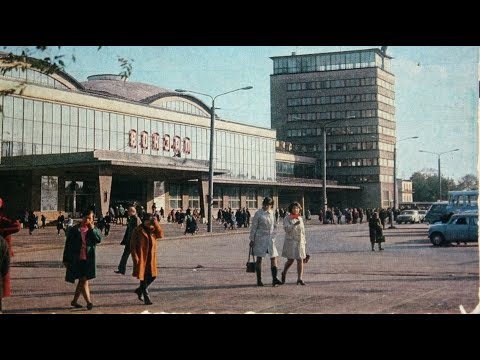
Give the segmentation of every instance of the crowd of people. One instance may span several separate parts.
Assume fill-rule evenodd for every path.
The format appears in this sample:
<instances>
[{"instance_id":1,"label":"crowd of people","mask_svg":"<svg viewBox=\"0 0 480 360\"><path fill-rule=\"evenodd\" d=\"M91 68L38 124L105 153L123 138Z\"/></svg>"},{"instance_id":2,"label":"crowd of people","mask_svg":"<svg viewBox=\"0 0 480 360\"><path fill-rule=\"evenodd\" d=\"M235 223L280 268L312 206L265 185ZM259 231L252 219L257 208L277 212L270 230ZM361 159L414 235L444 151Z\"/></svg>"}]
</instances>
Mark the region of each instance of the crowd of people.
<instances>
[{"instance_id":1,"label":"crowd of people","mask_svg":"<svg viewBox=\"0 0 480 360\"><path fill-rule=\"evenodd\" d=\"M240 208L235 211L231 208L225 208L223 209L219 209L217 215L217 221L221 223L227 229L233 230L236 228L242 228L242 227L246 228L250 227L251 214L248 208L244 208L240 209Z\"/></svg>"},{"instance_id":2,"label":"crowd of people","mask_svg":"<svg viewBox=\"0 0 480 360\"><path fill-rule=\"evenodd\" d=\"M249 245L255 258L256 286L264 286L262 279L262 259L269 256L273 287L285 284L288 271L296 260L297 266L297 285L307 285L303 279L304 268L310 257L307 253L305 229L305 220L312 219L309 209L302 218L302 207L298 202L294 202L286 209L273 210L274 200L268 196L263 200L262 207L251 219L250 212L247 208L238 209L234 212L231 208L219 209L216 219L227 228L249 228ZM78 308L84 307L79 303L80 295L84 298L88 310L94 308L90 292L89 280L96 278L96 246L101 243L103 236L108 236L111 223L124 224L123 219L116 222L111 209L95 223L94 210L90 208L82 212L82 220L75 225L70 214L66 220L64 214L60 212L57 219L57 235L62 231L66 234L63 256L63 263L66 269L65 282L74 283L78 280L71 303L71 307ZM114 273L126 275L128 257L132 258L133 266L132 275L140 281L134 292L145 305L153 304L147 289L158 276L156 240L164 237L164 232L160 224L165 215L162 207L158 212L154 203L150 212L146 212L140 205L134 204L121 213L119 208L118 216L124 216L126 228L120 244L124 246L117 269ZM343 209L333 208L328 210L325 216L320 211L319 220L332 224L351 223L362 223L365 216L368 221L371 250L375 252L375 244L378 244L378 251L383 250L382 243L386 240L383 231L387 219L393 222L392 209L363 209L359 208ZM0 197L0 313L1 311L1 299L11 295L9 265L13 254L11 236L21 228L20 221L10 219L3 214L3 202ZM184 213L182 209L170 211L168 221L178 223L182 228L185 221L185 234L198 232L199 210L189 208ZM278 261L279 253L276 247L276 237L279 220L283 223L285 238L281 254L286 260L279 280L278 275ZM30 211L27 221L29 225L34 222L35 215ZM29 227L29 232L34 231Z\"/></svg>"}]
</instances>

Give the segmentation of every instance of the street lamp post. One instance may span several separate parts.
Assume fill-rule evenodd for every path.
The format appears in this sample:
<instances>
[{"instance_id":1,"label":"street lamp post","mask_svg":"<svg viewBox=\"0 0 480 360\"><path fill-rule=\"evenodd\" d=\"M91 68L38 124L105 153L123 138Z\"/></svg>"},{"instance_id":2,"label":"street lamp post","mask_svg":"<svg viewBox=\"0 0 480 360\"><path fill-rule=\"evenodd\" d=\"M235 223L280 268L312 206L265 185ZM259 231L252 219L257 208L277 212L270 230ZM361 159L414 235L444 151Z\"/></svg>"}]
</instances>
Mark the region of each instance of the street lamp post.
<instances>
[{"instance_id":1,"label":"street lamp post","mask_svg":"<svg viewBox=\"0 0 480 360\"><path fill-rule=\"evenodd\" d=\"M323 124L323 182L322 180L323 186L322 184L323 192L323 223L326 224L326 215L328 207L328 204L326 188L326 167L327 169L326 160L326 154L327 150L326 143L326 128L328 125L343 119L335 119L337 120L327 122ZM353 118L355 117L350 117L347 119Z\"/></svg>"},{"instance_id":2,"label":"street lamp post","mask_svg":"<svg viewBox=\"0 0 480 360\"><path fill-rule=\"evenodd\" d=\"M215 99L221 96L238 91L243 90L249 90L253 88L252 86L247 86L216 95L217 96L212 96L208 94L182 89L175 89L176 92L184 93L185 92L197 94L209 97L212 101L210 112L211 117L210 132L210 142L209 165L208 190L209 192L207 196L208 206L207 217L208 215L207 230L208 232L212 232L213 227L212 216L213 194L214 159L214 149L215 127Z\"/></svg>"},{"instance_id":3,"label":"street lamp post","mask_svg":"<svg viewBox=\"0 0 480 360\"><path fill-rule=\"evenodd\" d=\"M393 204L393 208L394 212L396 210L398 206L397 201L397 185L396 181L397 177L396 173L397 165L397 143L403 141L411 139L418 139L418 136L413 136L407 138L401 139L396 141L394 145L394 189L393 193L394 199ZM393 223L392 221L392 225L393 227Z\"/></svg>"},{"instance_id":4,"label":"street lamp post","mask_svg":"<svg viewBox=\"0 0 480 360\"><path fill-rule=\"evenodd\" d=\"M443 152L440 153L427 151L423 150L419 150L419 152L428 153L433 154L438 156L438 176L439 180L438 195L438 200L442 201L441 188L441 155L447 154L447 153L459 151L460 149L456 148L458 149L455 149Z\"/></svg>"}]
</instances>

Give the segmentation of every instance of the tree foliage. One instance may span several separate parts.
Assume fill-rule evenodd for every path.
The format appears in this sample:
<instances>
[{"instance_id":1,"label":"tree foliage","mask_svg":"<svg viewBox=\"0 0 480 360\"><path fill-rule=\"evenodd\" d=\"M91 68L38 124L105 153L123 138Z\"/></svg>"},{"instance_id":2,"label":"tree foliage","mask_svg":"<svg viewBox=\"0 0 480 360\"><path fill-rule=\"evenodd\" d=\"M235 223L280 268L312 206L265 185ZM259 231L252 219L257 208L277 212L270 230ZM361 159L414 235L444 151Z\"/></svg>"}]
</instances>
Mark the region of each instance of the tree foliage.
<instances>
[{"instance_id":1,"label":"tree foliage","mask_svg":"<svg viewBox=\"0 0 480 360\"><path fill-rule=\"evenodd\" d=\"M11 52L2 58L2 65L0 68L0 74L3 75L11 69L17 68L23 71L28 67L32 67L41 72L47 74L51 74L57 71L65 71L65 67L72 63L76 62L76 58L74 54L69 55L60 53L54 55L49 53L50 47L44 46L37 46L33 47L24 47L19 55ZM133 59L122 57L117 55L117 61L119 62L120 70L119 74L125 81L131 76L133 69ZM98 45L97 50L99 51L104 47ZM58 45L57 50L61 51L62 47ZM65 59L70 59L70 62L69 62Z\"/></svg>"},{"instance_id":2,"label":"tree foliage","mask_svg":"<svg viewBox=\"0 0 480 360\"><path fill-rule=\"evenodd\" d=\"M468 174L464 176L458 181L457 188L457 190L469 190L478 189L478 178L476 175L472 174Z\"/></svg>"},{"instance_id":3,"label":"tree foliage","mask_svg":"<svg viewBox=\"0 0 480 360\"><path fill-rule=\"evenodd\" d=\"M410 179L412 181L413 191L413 198L414 202L433 202L438 200L438 190L439 186L438 175L429 175L419 172L415 172ZM441 177L442 183L442 194L441 198L445 201L448 197L448 191L457 190L478 189L478 178L472 174L468 174L461 178L457 183L452 179Z\"/></svg>"}]
</instances>

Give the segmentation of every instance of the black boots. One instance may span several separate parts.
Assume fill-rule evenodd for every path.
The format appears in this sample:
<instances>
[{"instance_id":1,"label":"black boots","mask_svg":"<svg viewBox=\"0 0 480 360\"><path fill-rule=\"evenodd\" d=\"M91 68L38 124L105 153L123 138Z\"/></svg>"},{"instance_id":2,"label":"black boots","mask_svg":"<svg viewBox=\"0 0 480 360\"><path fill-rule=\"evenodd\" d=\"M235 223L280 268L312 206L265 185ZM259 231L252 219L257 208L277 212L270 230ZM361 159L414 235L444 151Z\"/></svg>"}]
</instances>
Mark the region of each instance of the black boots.
<instances>
[{"instance_id":1,"label":"black boots","mask_svg":"<svg viewBox=\"0 0 480 360\"><path fill-rule=\"evenodd\" d=\"M257 263L255 267L257 279L257 286L264 286L263 282L262 284L261 273L261 265L260 267L258 263Z\"/></svg>"},{"instance_id":2,"label":"black boots","mask_svg":"<svg viewBox=\"0 0 480 360\"><path fill-rule=\"evenodd\" d=\"M153 304L150 299L149 296L149 294L147 290L147 286L148 286L145 281L141 281L140 283L140 287L142 295L143 295L144 303L146 305L151 305Z\"/></svg>"},{"instance_id":3,"label":"black boots","mask_svg":"<svg viewBox=\"0 0 480 360\"><path fill-rule=\"evenodd\" d=\"M282 283L277 277L277 267L273 267L271 268L272 276L272 286L281 285L282 285ZM256 270L257 282L257 286L264 286L264 285L261 278L261 265L260 267L257 263L255 268Z\"/></svg>"},{"instance_id":4,"label":"black boots","mask_svg":"<svg viewBox=\"0 0 480 360\"><path fill-rule=\"evenodd\" d=\"M277 267L275 266L273 267L271 267L272 279L272 286L281 285L282 285L282 283L277 277Z\"/></svg>"}]
</instances>

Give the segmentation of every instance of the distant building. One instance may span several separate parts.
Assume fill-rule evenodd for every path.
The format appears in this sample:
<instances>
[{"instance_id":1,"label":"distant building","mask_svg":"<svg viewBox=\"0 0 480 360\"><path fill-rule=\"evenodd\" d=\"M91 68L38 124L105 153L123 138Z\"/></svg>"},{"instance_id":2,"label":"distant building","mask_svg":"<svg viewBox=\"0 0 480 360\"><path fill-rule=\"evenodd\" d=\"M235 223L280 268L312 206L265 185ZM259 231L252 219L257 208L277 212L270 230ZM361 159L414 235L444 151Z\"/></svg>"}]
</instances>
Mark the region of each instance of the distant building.
<instances>
[{"instance_id":1,"label":"distant building","mask_svg":"<svg viewBox=\"0 0 480 360\"><path fill-rule=\"evenodd\" d=\"M429 168L425 168L421 170L420 173L425 176L438 176L438 169Z\"/></svg>"},{"instance_id":2,"label":"distant building","mask_svg":"<svg viewBox=\"0 0 480 360\"><path fill-rule=\"evenodd\" d=\"M398 203L412 203L413 201L413 191L412 182L411 180L407 180L399 179L397 178L398 199Z\"/></svg>"},{"instance_id":3,"label":"distant building","mask_svg":"<svg viewBox=\"0 0 480 360\"><path fill-rule=\"evenodd\" d=\"M396 139L394 76L391 71L391 57L378 48L365 50L299 55L279 56L273 57L273 73L270 78L271 88L271 128L277 130L277 140L292 143L295 154L313 156L322 164L323 152L323 124L333 122L326 127L327 141L327 179L346 185L360 186L363 191L355 193L358 197L350 200L359 206L370 207L390 207L393 202L393 170L394 146ZM327 187L329 204L336 207L339 202ZM321 177L322 166L317 166Z\"/></svg>"}]
</instances>

